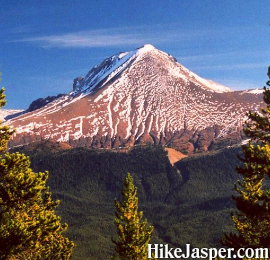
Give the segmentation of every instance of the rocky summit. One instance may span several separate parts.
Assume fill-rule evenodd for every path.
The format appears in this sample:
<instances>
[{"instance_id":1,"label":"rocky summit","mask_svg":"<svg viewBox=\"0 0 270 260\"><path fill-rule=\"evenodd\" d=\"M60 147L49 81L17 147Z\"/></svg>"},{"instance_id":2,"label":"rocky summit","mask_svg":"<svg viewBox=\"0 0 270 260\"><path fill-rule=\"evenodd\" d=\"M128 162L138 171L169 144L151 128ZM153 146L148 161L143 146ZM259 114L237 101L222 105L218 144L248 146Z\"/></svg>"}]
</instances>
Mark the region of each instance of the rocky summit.
<instances>
[{"instance_id":1,"label":"rocky summit","mask_svg":"<svg viewBox=\"0 0 270 260\"><path fill-rule=\"evenodd\" d=\"M38 109L8 120L6 123L17 130L10 142L10 146L22 145L41 140L51 140L69 143L72 147L83 146L95 148L108 148L129 147L139 144L159 144L171 147L188 154L200 151L205 151L238 143L244 138L241 130L248 110L258 110L263 104L261 90L234 91L212 81L201 78L178 63L174 57L148 44L131 52L120 53L104 60L101 64L93 67L85 77L79 77L74 80L73 89L68 95L62 96Z\"/></svg>"}]
</instances>

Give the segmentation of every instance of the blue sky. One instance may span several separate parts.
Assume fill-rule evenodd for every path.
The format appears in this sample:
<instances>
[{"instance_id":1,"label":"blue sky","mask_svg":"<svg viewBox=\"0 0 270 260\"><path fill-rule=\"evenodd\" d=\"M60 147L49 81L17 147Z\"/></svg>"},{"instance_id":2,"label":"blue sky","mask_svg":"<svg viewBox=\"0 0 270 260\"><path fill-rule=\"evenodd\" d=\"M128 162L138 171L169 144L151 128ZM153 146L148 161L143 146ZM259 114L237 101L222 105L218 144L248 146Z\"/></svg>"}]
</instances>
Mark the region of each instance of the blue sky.
<instances>
[{"instance_id":1,"label":"blue sky","mask_svg":"<svg viewBox=\"0 0 270 260\"><path fill-rule=\"evenodd\" d=\"M176 0L139 0L135 1L121 0L94 0L90 1L50 0L43 1L29 0L0 0L0 70L2 74L1 86L6 88L8 104L5 108L27 108L30 103L37 98L60 93L69 93L72 89L73 79L79 76L83 76L95 65L100 63L103 59L121 51L132 50L148 43L176 57L180 63L199 75L235 89L244 89L262 87L267 79L266 73L270 60L270 5L269 0Z\"/></svg>"}]
</instances>

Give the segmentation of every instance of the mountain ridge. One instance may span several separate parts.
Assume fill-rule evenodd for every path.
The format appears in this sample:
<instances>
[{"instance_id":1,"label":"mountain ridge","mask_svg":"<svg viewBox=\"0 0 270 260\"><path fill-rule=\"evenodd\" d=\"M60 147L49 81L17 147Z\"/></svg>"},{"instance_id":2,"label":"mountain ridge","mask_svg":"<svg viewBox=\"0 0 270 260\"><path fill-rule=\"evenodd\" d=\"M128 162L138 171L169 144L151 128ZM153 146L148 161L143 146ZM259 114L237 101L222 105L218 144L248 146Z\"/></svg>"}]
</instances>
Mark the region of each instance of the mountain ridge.
<instances>
[{"instance_id":1,"label":"mountain ridge","mask_svg":"<svg viewBox=\"0 0 270 260\"><path fill-rule=\"evenodd\" d=\"M263 104L261 94L244 91L233 91L217 83L201 78L181 65L170 55L148 44L131 52L119 53L106 59L100 64L91 69L85 78L81 77L75 79L72 92L33 112L22 115L6 122L11 126L17 129L10 146L48 139L69 143L72 147L81 146L88 146L94 148L106 148L129 147L138 144L156 144L167 145L187 154L214 149L225 143L230 145L238 142L243 139L242 129L246 113L249 109L258 110Z\"/></svg>"},{"instance_id":2,"label":"mountain ridge","mask_svg":"<svg viewBox=\"0 0 270 260\"><path fill-rule=\"evenodd\" d=\"M101 64L94 67L88 73L85 78L79 76L80 80L76 81L78 84L74 83L74 96L81 92L85 92L89 93L94 90L95 85L96 85L108 76L110 76L104 84L112 78L122 72L122 70L126 68L137 58L139 58L144 55L151 52L155 52L163 55L168 57L171 61L177 63L177 59L165 52L158 50L150 44L146 44L143 46L133 51L127 52L122 52L118 54L112 56L104 60ZM209 89L219 93L233 91L228 88L212 81L206 80L191 72L183 66L179 64L182 70L192 78L195 82L199 82L205 85ZM177 76L182 77L182 73ZM177 71L172 72L177 74ZM102 72L100 77L99 75L100 72ZM84 88L86 84L88 86Z\"/></svg>"}]
</instances>

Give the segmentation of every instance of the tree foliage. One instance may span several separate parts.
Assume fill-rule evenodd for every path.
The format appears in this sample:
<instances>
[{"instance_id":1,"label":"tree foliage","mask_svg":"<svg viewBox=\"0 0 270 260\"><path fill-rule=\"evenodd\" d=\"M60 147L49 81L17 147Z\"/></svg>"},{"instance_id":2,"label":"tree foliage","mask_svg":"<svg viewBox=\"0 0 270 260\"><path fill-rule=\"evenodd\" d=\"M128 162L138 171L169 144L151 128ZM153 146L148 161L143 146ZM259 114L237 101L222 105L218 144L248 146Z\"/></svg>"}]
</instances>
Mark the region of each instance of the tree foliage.
<instances>
[{"instance_id":1,"label":"tree foliage","mask_svg":"<svg viewBox=\"0 0 270 260\"><path fill-rule=\"evenodd\" d=\"M241 167L237 167L237 171L242 177L242 178L235 187L238 195L233 197L238 211L234 214L231 215L236 233L225 234L221 242L223 245L234 248L248 247L255 248L261 247L266 248L270 248L270 191L269 186L264 182L270 175L270 90L264 87L264 96L263 96L266 108L261 109L261 113L255 112L248 112L248 119L244 131L247 137L250 138L249 144L243 147L243 151L244 157L239 159L244 163ZM266 85L270 86L270 81L268 81Z\"/></svg>"},{"instance_id":2,"label":"tree foliage","mask_svg":"<svg viewBox=\"0 0 270 260\"><path fill-rule=\"evenodd\" d=\"M54 201L51 194L46 186L46 182L48 178L48 172L44 172L34 173L30 167L30 159L23 154L17 153L12 154L5 152L7 144L12 132L7 125L0 128L0 150L2 153L0 159L0 259L6 260L9 259L51 259L55 260L59 259L70 259L74 245L74 243L61 234L67 229L67 225L60 222L60 217L56 215L55 208L59 205L59 201ZM4 88L0 92L0 107L5 104Z\"/></svg>"},{"instance_id":3,"label":"tree foliage","mask_svg":"<svg viewBox=\"0 0 270 260\"><path fill-rule=\"evenodd\" d=\"M115 200L115 209L116 207L115 216L116 214L115 223L117 230L118 240L112 240L115 246L116 255L122 260L140 260L147 259L148 253L148 244L150 240L153 230L153 226L148 226L146 220L142 220L143 216L143 211L138 212L138 206L137 189L134 185L132 176L128 173L124 183L123 188L121 192L122 197L122 201ZM117 259L114 256L113 259Z\"/></svg>"},{"instance_id":4,"label":"tree foliage","mask_svg":"<svg viewBox=\"0 0 270 260\"><path fill-rule=\"evenodd\" d=\"M7 126L0 126L0 153L2 153L7 149L7 145L10 138L14 132L15 131L9 130L11 129ZM0 108L4 106L5 106L6 103L4 91L4 88L0 89Z\"/></svg>"}]
</instances>

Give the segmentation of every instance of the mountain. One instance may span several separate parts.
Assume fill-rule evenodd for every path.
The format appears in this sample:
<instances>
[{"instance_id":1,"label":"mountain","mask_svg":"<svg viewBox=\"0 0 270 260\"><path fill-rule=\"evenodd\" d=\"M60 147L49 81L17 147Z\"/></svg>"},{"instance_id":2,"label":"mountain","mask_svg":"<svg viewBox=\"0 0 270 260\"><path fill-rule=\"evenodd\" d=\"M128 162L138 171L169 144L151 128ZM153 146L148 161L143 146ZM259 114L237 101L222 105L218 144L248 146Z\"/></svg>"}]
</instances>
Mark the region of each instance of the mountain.
<instances>
[{"instance_id":1,"label":"mountain","mask_svg":"<svg viewBox=\"0 0 270 260\"><path fill-rule=\"evenodd\" d=\"M65 142L74 147L81 146L96 148L106 148L129 147L138 144L161 144L175 148L186 154L220 148L221 146L235 144L243 139L241 129L248 109L257 110L263 105L261 91L233 91L226 87L209 80L201 78L178 63L174 57L148 44L131 52L120 53L104 60L101 64L93 67L85 77L79 77L74 80L73 91L67 95L59 98L41 108L9 120L7 124L17 129L10 146L21 145L36 141L47 139Z\"/></svg>"}]
</instances>

